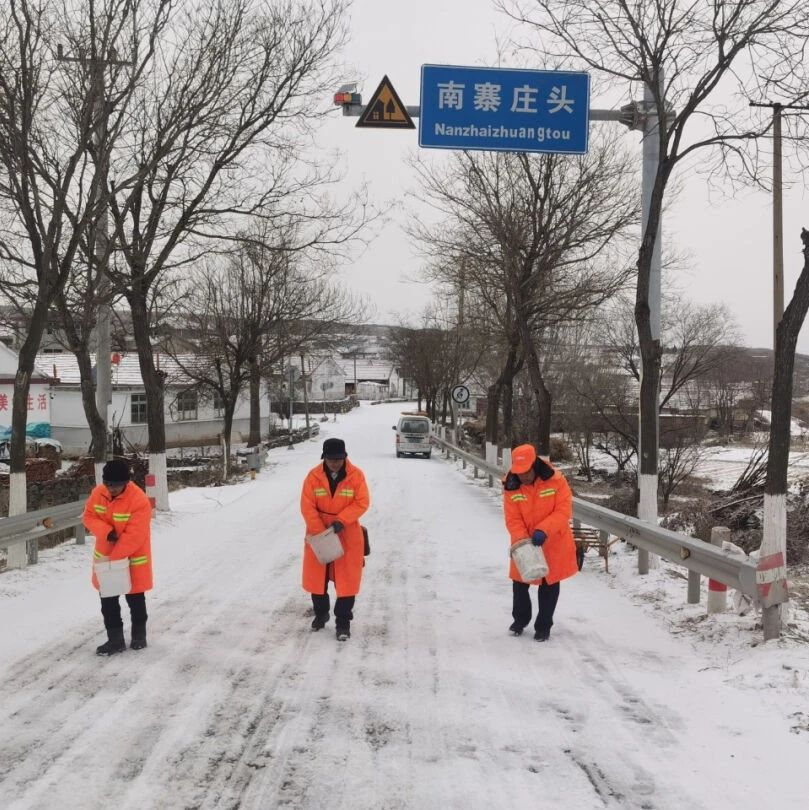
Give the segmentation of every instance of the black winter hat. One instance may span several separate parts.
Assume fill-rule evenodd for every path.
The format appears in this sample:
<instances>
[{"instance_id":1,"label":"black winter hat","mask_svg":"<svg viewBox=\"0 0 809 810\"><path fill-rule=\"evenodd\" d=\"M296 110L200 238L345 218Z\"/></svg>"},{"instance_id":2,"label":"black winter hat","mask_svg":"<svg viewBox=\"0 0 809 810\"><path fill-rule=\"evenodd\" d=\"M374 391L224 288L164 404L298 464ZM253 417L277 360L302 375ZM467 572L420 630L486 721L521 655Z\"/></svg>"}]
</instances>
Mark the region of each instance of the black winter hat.
<instances>
[{"instance_id":1,"label":"black winter hat","mask_svg":"<svg viewBox=\"0 0 809 810\"><path fill-rule=\"evenodd\" d=\"M116 484L127 483L131 477L128 463L122 459L113 459L105 464L102 471L102 481L106 484Z\"/></svg>"},{"instance_id":2,"label":"black winter hat","mask_svg":"<svg viewBox=\"0 0 809 810\"><path fill-rule=\"evenodd\" d=\"M344 440L336 438L329 438L324 441L321 458L326 459L345 459L347 456Z\"/></svg>"}]
</instances>

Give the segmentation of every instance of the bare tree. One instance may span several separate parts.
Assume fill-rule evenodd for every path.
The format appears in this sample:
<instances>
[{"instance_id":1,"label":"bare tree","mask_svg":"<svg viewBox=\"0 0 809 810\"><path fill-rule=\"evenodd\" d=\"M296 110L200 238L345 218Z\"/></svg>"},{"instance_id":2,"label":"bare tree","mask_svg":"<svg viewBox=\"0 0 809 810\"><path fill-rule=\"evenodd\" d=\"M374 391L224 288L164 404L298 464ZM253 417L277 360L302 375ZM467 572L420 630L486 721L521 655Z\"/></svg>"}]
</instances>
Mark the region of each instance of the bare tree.
<instances>
[{"instance_id":1,"label":"bare tree","mask_svg":"<svg viewBox=\"0 0 809 810\"><path fill-rule=\"evenodd\" d=\"M21 347L15 383L12 428L10 512L25 511L24 442L29 381L48 315L63 290L83 240L95 226L111 194L103 167L108 165L111 146L120 139L135 84L154 54L148 44L164 24L170 0L100 0L91 4L77 2L45 3L28 0L11 0L0 7L0 284L5 295L28 309L29 329ZM143 167L133 167L134 175L123 171L114 180L117 191L129 187ZM132 57L127 67L117 64L110 56L123 49ZM60 60L63 43L73 54L70 70Z\"/></svg>"},{"instance_id":2,"label":"bare tree","mask_svg":"<svg viewBox=\"0 0 809 810\"><path fill-rule=\"evenodd\" d=\"M697 469L704 458L707 451L702 442L705 435L704 424L696 420L689 420L690 424L686 424L661 430L662 466L661 464L659 490L663 500L663 511L667 513L671 496Z\"/></svg>"},{"instance_id":3,"label":"bare tree","mask_svg":"<svg viewBox=\"0 0 809 810\"><path fill-rule=\"evenodd\" d=\"M96 399L96 390L91 353L97 322L98 304L111 304L111 294L102 292L103 284L99 267L96 263L76 261L73 266L67 283L55 298L55 306L58 316L57 324L64 336L65 347L76 356L79 373L82 404L91 436L91 450L96 464L103 463L107 454L107 426L98 409ZM98 363L98 351L95 359Z\"/></svg>"},{"instance_id":4,"label":"bare tree","mask_svg":"<svg viewBox=\"0 0 809 810\"><path fill-rule=\"evenodd\" d=\"M174 14L165 36L155 44L161 58L131 104L127 149L112 154L111 176L130 172L132 166L149 166L149 171L124 194L114 194L110 207L116 250L109 274L132 310L134 337L147 396L150 467L157 477L157 508L167 508L163 382L156 366L150 339L148 309L157 279L196 261L200 255L242 232L247 219L260 219L273 230L296 234L300 241L289 249L333 247L353 239L367 219L364 199L357 194L338 206L325 195L327 185L337 179L331 168L304 162L313 123L324 113L317 105L322 92L330 83L334 57L345 36L343 0L203 0Z\"/></svg>"},{"instance_id":5,"label":"bare tree","mask_svg":"<svg viewBox=\"0 0 809 810\"><path fill-rule=\"evenodd\" d=\"M634 384L641 379L640 353L632 306L626 298L618 297L601 310L592 330L592 346L586 359L573 366L577 371L570 385L592 408L595 424L595 446L614 458L620 470L631 464L638 452L638 401ZM662 377L665 386L657 404L661 412L667 407L699 413L705 402L696 398L696 388L704 388L704 382L714 372L727 367L736 350L729 344L736 340L736 327L726 308L720 305L697 305L678 295L670 294L666 298L662 329L664 367ZM678 452L676 462L684 460L686 454ZM661 431L661 444L671 441L663 437L664 427ZM668 485L659 489L665 495Z\"/></svg>"},{"instance_id":6,"label":"bare tree","mask_svg":"<svg viewBox=\"0 0 809 810\"><path fill-rule=\"evenodd\" d=\"M432 260L432 275L445 281L454 279L462 268L465 284L482 301L490 302L493 320L499 321L507 345L513 347L517 336L538 414L530 435L542 453L549 453L552 397L542 373L543 344L553 327L574 320L611 296L625 284L632 271L620 260L619 239L637 219L638 209L627 158L608 139L592 144L590 154L580 157L494 153L454 155L447 169L416 163L422 186L421 197L445 217L437 225L417 223L412 230ZM450 264L443 260L448 254L458 259Z\"/></svg>"},{"instance_id":7,"label":"bare tree","mask_svg":"<svg viewBox=\"0 0 809 810\"><path fill-rule=\"evenodd\" d=\"M772 390L771 421L764 504L763 536L760 550L762 561L769 561L775 578L762 595L764 634L766 640L780 636L780 602L788 598L786 590L786 541L788 476L794 364L797 340L809 309L809 231L802 229L804 263L792 297L785 310L776 332L775 367Z\"/></svg>"},{"instance_id":8,"label":"bare tree","mask_svg":"<svg viewBox=\"0 0 809 810\"><path fill-rule=\"evenodd\" d=\"M755 176L756 167L746 147L770 128L770 122L752 130L749 124L748 98L758 98L766 83L797 86L797 95L806 94L805 48L809 22L809 6L802 0L778 0L695 3L690 0L500 0L499 5L536 33L543 61L567 66L574 62L596 72L598 79L644 86L651 95L650 111L637 110L650 116L646 127L657 134L660 156L638 254L635 311L641 358L641 504L654 504L658 470L658 429L656 404L661 380L662 346L653 330L649 300L652 263L665 197L674 173L680 164L710 150L724 160L733 160ZM726 99L735 84L736 95L729 106ZM708 104L722 93L722 99L709 108ZM710 166L706 155L701 163Z\"/></svg>"},{"instance_id":9,"label":"bare tree","mask_svg":"<svg viewBox=\"0 0 809 810\"><path fill-rule=\"evenodd\" d=\"M214 258L193 275L179 314L197 348L192 356L175 351L171 353L184 375L202 393L215 397L222 403L224 448L223 459L225 477L229 474L231 440L234 413L245 388L252 385L255 370L274 365L281 358L302 351L311 340L336 323L362 317L360 304L332 283L326 266L321 262L315 267L308 265L303 254L286 250L282 244L274 248L262 247L252 240L225 256Z\"/></svg>"},{"instance_id":10,"label":"bare tree","mask_svg":"<svg viewBox=\"0 0 809 810\"><path fill-rule=\"evenodd\" d=\"M457 320L457 313L452 313L446 302L439 301L426 308L423 314L421 327L398 326L391 329L388 346L388 357L400 369L403 376L413 381L416 387L419 409L423 398L425 410L434 421L445 418L451 389L460 380L467 380L475 370L481 355L481 345L480 335L475 329L465 326Z\"/></svg>"},{"instance_id":11,"label":"bare tree","mask_svg":"<svg viewBox=\"0 0 809 810\"><path fill-rule=\"evenodd\" d=\"M684 393L692 382L708 376L719 367L726 366L736 352L734 344L738 339L738 327L725 304L697 304L676 293L665 295L661 321L661 390L658 406L661 409L675 402L679 393ZM642 374L641 353L632 305L625 297L619 297L609 304L599 320L600 329L596 339L611 355L619 366L639 382Z\"/></svg>"}]
</instances>

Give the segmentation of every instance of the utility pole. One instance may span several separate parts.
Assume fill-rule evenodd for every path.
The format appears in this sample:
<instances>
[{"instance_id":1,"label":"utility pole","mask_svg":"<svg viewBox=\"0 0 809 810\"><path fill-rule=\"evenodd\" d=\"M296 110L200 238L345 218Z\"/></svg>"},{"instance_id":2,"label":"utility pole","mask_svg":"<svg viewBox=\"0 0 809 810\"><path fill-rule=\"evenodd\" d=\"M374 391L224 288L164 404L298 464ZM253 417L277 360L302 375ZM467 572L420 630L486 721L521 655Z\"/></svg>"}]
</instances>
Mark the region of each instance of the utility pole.
<instances>
[{"instance_id":1,"label":"utility pole","mask_svg":"<svg viewBox=\"0 0 809 810\"><path fill-rule=\"evenodd\" d=\"M288 379L289 389L289 443L287 449L290 450L294 450L293 433L293 426L294 392L294 368L290 358L289 367L289 377Z\"/></svg>"},{"instance_id":2,"label":"utility pole","mask_svg":"<svg viewBox=\"0 0 809 810\"><path fill-rule=\"evenodd\" d=\"M92 77L94 131L93 140L98 158L96 169L102 177L96 193L101 210L95 224L95 256L99 269L99 281L96 293L97 305L96 332L97 339L96 354L96 406L104 426L104 454L107 459L111 454L109 435L109 406L111 402L111 328L110 283L107 270L109 261L108 206L105 200L107 192L108 157L105 147L107 124L105 70L110 66L130 66L132 61L118 59L112 48L106 56L87 56L80 48L78 56L64 56L62 44L57 44L57 61L78 63L90 70ZM95 467L97 484L101 482L102 461L96 461Z\"/></svg>"},{"instance_id":3,"label":"utility pole","mask_svg":"<svg viewBox=\"0 0 809 810\"><path fill-rule=\"evenodd\" d=\"M782 112L786 109L809 110L809 105L791 104L783 104L776 102L751 102L748 106L772 109L773 113L773 348L775 352L777 330L784 313L784 273L783 250L783 215L782 182Z\"/></svg>"},{"instance_id":4,"label":"utility pole","mask_svg":"<svg viewBox=\"0 0 809 810\"><path fill-rule=\"evenodd\" d=\"M307 433L307 437L311 437L310 428L310 420L308 398L305 369L304 355L302 351L300 355L301 369L301 377L303 392L306 429Z\"/></svg>"}]
</instances>

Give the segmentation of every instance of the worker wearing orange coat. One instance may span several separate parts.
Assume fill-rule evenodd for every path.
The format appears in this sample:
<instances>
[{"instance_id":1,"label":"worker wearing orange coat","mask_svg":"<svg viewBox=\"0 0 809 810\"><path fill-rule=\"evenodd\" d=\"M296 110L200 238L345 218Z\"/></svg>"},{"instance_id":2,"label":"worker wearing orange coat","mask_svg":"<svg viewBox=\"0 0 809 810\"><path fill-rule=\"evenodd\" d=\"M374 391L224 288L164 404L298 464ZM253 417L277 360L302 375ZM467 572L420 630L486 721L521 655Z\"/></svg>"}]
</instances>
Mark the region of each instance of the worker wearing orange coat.
<instances>
[{"instance_id":1,"label":"worker wearing orange coat","mask_svg":"<svg viewBox=\"0 0 809 810\"><path fill-rule=\"evenodd\" d=\"M364 560L364 538L359 519L368 509L370 502L368 489L363 472L348 460L344 440L329 437L323 444L322 463L307 473L301 493L301 510L306 526L307 535L318 535L332 525L339 536L345 554L327 565L321 564L308 543L304 543L302 587L311 594L315 615L311 625L311 630L318 631L324 627L329 618L330 602L328 591L328 580L333 579L337 596L335 604L336 636L341 642L349 638L355 598L360 589Z\"/></svg>"},{"instance_id":2,"label":"worker wearing orange coat","mask_svg":"<svg viewBox=\"0 0 809 810\"><path fill-rule=\"evenodd\" d=\"M548 641L560 589L560 581L578 573L575 544L570 526L572 514L572 493L564 476L550 464L539 457L531 445L525 444L513 449L511 469L504 480L503 500L505 520L512 545L529 537L535 545L542 547L548 566L548 573L542 581L524 582L512 558L510 569L513 591L513 622L508 631L519 637L531 620L532 608L529 585L538 584L538 610L534 628L536 641Z\"/></svg>"},{"instance_id":3,"label":"worker wearing orange coat","mask_svg":"<svg viewBox=\"0 0 809 810\"><path fill-rule=\"evenodd\" d=\"M94 559L107 558L112 561L128 558L131 583L131 588L126 597L131 616L131 649L138 650L146 647L146 623L148 618L144 593L153 587L153 580L150 536L151 504L143 490L130 480L130 471L127 462L121 459L114 459L103 466L102 483L93 489L86 503L83 518L84 525L95 537ZM119 596L101 597L101 608L108 640L97 648L97 655L111 655L126 650L119 600ZM98 590L99 584L94 571L91 584Z\"/></svg>"}]
</instances>

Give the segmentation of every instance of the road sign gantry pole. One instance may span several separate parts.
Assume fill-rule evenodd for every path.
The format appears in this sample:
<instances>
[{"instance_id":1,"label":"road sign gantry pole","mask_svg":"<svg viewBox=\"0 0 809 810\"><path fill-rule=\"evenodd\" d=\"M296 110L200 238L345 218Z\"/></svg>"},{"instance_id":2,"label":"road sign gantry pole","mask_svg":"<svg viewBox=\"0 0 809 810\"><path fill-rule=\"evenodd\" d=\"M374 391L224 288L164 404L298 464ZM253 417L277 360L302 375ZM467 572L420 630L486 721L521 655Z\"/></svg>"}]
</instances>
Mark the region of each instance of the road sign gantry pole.
<instances>
[{"instance_id":1,"label":"road sign gantry pole","mask_svg":"<svg viewBox=\"0 0 809 810\"><path fill-rule=\"evenodd\" d=\"M642 187L642 220L644 228L649 216L652 193L659 165L659 123L652 87L645 86L643 101L632 101L618 109L589 109L589 121L619 122L629 129L643 132ZM648 301L653 338L660 341L661 301L661 236L662 220L656 234L650 271L649 297ZM341 107L345 117L360 117L367 111L355 83L342 85L333 98L335 105ZM648 522L656 522L657 512L657 481L642 481L639 471L640 498L639 517ZM648 552L641 551L638 560L638 569L641 574L648 573L651 561ZM421 107L402 105L411 119L421 117ZM639 425L639 443L643 439ZM673 111L668 111L667 120L673 115ZM656 438L659 448L659 429ZM660 406L656 403L655 415Z\"/></svg>"}]
</instances>

